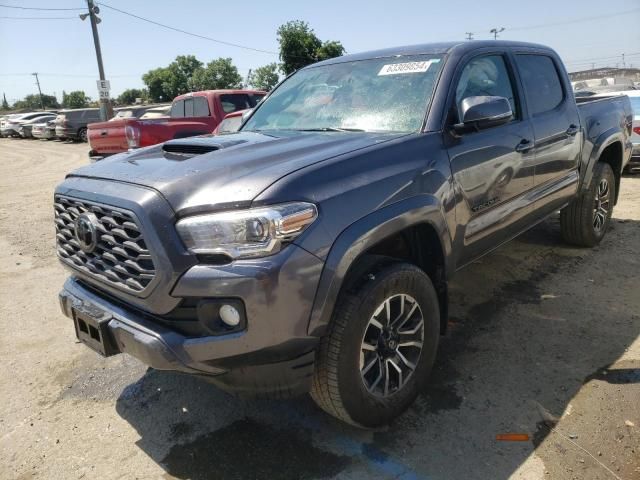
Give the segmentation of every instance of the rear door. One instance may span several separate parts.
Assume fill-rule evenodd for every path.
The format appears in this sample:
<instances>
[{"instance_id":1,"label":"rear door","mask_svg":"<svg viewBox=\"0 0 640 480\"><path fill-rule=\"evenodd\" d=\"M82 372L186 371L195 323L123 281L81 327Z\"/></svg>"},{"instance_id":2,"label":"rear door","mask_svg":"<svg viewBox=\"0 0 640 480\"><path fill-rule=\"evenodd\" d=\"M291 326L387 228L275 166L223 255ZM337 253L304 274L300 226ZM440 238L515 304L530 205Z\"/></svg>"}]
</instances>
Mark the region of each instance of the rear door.
<instances>
[{"instance_id":1,"label":"rear door","mask_svg":"<svg viewBox=\"0 0 640 480\"><path fill-rule=\"evenodd\" d=\"M174 102L171 109L171 119L181 119L181 121L171 122L172 126L172 138L181 138L209 133L214 129L209 126L213 123L212 114L209 107L207 96L195 95Z\"/></svg>"},{"instance_id":2,"label":"rear door","mask_svg":"<svg viewBox=\"0 0 640 480\"><path fill-rule=\"evenodd\" d=\"M516 52L515 57L517 68L524 87L525 96L533 127L535 142L535 186L549 185L550 190L554 190L553 185L570 181L573 177L577 181L577 171L580 159L582 140L578 111L571 93L563 79L566 75L557 58L545 53Z\"/></svg>"},{"instance_id":3,"label":"rear door","mask_svg":"<svg viewBox=\"0 0 640 480\"><path fill-rule=\"evenodd\" d=\"M517 234L521 228L518 222L524 214L527 204L522 195L533 188L533 130L521 104L518 86L510 57L504 52L479 54L462 60L460 67L454 78L450 120L446 130L451 132L451 126L460 121L459 107L463 99L475 96L499 96L509 99L514 116L509 123L481 130L455 135L448 142L448 152L455 183L462 200L458 205L456 217L459 225L464 226L464 245L460 246L460 256L456 263L461 266Z\"/></svg>"}]
</instances>

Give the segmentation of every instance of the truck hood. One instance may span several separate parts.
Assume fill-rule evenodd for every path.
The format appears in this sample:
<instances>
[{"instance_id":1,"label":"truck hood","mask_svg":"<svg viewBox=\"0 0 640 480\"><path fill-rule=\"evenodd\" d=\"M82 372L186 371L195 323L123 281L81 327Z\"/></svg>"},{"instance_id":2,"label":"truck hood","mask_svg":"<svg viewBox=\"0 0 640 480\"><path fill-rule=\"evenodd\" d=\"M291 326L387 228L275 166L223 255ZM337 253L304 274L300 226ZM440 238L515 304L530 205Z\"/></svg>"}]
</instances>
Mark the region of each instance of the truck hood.
<instances>
[{"instance_id":1,"label":"truck hood","mask_svg":"<svg viewBox=\"0 0 640 480\"><path fill-rule=\"evenodd\" d=\"M279 179L299 169L327 159L391 140L407 134L360 132L315 132L280 131L267 133L243 132L220 136L204 136L170 141L165 143L117 155L74 171L69 175L131 183L157 190L180 214L195 211L248 207L255 197Z\"/></svg>"}]
</instances>

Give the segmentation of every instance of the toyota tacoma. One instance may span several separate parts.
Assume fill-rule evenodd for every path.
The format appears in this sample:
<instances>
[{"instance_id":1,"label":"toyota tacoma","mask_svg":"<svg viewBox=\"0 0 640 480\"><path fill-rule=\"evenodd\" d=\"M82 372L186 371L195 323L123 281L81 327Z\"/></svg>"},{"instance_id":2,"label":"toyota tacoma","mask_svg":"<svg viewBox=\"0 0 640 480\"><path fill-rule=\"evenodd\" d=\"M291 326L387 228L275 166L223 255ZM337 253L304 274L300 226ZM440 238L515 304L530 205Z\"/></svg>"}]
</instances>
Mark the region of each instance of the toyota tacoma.
<instances>
[{"instance_id":1,"label":"toyota tacoma","mask_svg":"<svg viewBox=\"0 0 640 480\"><path fill-rule=\"evenodd\" d=\"M539 45L498 40L420 45L343 56L304 67L281 83L250 113L237 133L174 140L114 156L70 173L54 192L57 256L72 273L59 296L63 313L72 319L78 339L104 356L127 353L155 369L179 371L205 378L231 392L285 396L309 392L320 407L340 419L365 428L387 423L408 408L426 382L436 356L439 337L447 327L448 283L456 271L560 210L561 236L574 246L593 247L605 236L618 195L621 173L631 154L632 111L627 96L575 101L565 68L555 51Z\"/></svg>"}]
</instances>

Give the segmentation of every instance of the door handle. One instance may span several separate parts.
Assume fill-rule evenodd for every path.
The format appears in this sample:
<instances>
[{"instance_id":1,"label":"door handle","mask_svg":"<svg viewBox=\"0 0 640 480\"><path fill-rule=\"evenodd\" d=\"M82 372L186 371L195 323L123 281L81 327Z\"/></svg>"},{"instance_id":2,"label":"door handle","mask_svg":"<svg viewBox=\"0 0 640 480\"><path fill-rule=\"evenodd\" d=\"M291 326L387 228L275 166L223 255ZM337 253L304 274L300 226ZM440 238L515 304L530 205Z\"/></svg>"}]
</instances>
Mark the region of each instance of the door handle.
<instances>
[{"instance_id":1,"label":"door handle","mask_svg":"<svg viewBox=\"0 0 640 480\"><path fill-rule=\"evenodd\" d=\"M576 125L573 124L572 123L566 131L567 136L574 136L578 133L579 129Z\"/></svg>"},{"instance_id":2,"label":"door handle","mask_svg":"<svg viewBox=\"0 0 640 480\"><path fill-rule=\"evenodd\" d=\"M522 139L515 147L515 151L519 153L525 153L527 152L533 148L533 144L530 140L526 139Z\"/></svg>"}]
</instances>

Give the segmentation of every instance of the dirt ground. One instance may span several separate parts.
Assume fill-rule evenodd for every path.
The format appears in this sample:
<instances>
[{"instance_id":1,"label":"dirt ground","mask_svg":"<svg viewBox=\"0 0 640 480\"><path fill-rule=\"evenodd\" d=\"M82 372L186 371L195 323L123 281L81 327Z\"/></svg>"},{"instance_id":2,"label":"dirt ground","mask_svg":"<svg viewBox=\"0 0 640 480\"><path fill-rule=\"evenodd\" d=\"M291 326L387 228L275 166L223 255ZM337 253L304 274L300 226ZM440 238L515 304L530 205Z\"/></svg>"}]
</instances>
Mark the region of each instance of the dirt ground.
<instances>
[{"instance_id":1,"label":"dirt ground","mask_svg":"<svg viewBox=\"0 0 640 480\"><path fill-rule=\"evenodd\" d=\"M55 142L0 139L0 418L0 478L195 479L463 479L640 479L640 176L625 177L610 231L598 249L572 249L560 241L558 219L552 218L461 272L451 287L451 329L443 339L429 387L409 411L387 429L363 432L342 424L321 412L307 397L281 402L235 398L200 380L175 373L153 371L125 354L104 359L76 342L71 322L59 312L57 294L67 274L54 257L52 190L66 172L87 162L87 145ZM497 441L496 434L525 433L527 442Z\"/></svg>"}]
</instances>

